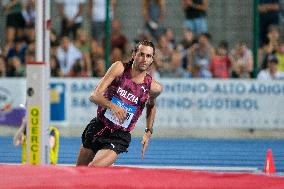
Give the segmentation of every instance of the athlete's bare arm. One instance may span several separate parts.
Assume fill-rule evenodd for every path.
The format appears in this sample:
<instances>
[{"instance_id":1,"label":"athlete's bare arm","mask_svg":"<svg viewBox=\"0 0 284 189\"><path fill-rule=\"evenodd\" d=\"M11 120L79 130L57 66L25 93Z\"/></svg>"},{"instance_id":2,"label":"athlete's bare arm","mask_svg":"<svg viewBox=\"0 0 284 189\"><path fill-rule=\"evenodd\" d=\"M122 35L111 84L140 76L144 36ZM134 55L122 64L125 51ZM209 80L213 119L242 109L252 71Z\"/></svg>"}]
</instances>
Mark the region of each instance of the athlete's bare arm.
<instances>
[{"instance_id":1,"label":"athlete's bare arm","mask_svg":"<svg viewBox=\"0 0 284 189\"><path fill-rule=\"evenodd\" d=\"M156 109L156 99L161 93L163 89L162 85L156 81L154 79L151 84L150 93L150 97L146 105L146 125L149 130L153 129L153 125L155 117Z\"/></svg>"},{"instance_id":2,"label":"athlete's bare arm","mask_svg":"<svg viewBox=\"0 0 284 189\"><path fill-rule=\"evenodd\" d=\"M156 99L161 93L163 89L162 85L156 81L154 79L151 84L150 93L150 97L146 105L146 129L147 127L150 131L149 132L145 132L143 138L141 142L142 146L142 159L144 159L144 155L147 147L148 145L149 140L151 136L151 132L153 131L153 125L156 113Z\"/></svg>"},{"instance_id":3,"label":"athlete's bare arm","mask_svg":"<svg viewBox=\"0 0 284 189\"><path fill-rule=\"evenodd\" d=\"M17 146L20 144L22 144L22 137L25 135L24 130L25 130L27 125L27 120L25 116L22 121L21 125L15 134L13 138L13 144Z\"/></svg>"},{"instance_id":4,"label":"athlete's bare arm","mask_svg":"<svg viewBox=\"0 0 284 189\"><path fill-rule=\"evenodd\" d=\"M113 63L111 67L110 67L105 75L99 82L97 86L93 92L91 94L90 98L89 98L91 102L95 103L100 106L105 107L110 109L116 118L118 118L120 122L124 122L124 121L126 117L126 110L123 108L113 103L107 99L103 96L104 93L108 87L116 77L120 76L123 72L124 71L124 67L122 62L118 61L118 62Z\"/></svg>"}]
</instances>

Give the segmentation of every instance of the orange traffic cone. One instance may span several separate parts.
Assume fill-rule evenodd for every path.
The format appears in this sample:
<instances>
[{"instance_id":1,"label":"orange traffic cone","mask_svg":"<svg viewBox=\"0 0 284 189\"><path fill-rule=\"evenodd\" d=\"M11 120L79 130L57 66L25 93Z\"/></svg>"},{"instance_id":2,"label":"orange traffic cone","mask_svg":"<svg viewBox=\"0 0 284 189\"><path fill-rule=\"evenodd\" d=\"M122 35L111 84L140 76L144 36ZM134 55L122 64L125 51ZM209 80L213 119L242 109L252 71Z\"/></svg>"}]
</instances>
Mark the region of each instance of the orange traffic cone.
<instances>
[{"instance_id":1,"label":"orange traffic cone","mask_svg":"<svg viewBox=\"0 0 284 189\"><path fill-rule=\"evenodd\" d=\"M264 173L267 174L271 174L275 173L276 170L275 169L273 158L272 150L270 149L268 149L266 157L265 165L264 169Z\"/></svg>"}]
</instances>

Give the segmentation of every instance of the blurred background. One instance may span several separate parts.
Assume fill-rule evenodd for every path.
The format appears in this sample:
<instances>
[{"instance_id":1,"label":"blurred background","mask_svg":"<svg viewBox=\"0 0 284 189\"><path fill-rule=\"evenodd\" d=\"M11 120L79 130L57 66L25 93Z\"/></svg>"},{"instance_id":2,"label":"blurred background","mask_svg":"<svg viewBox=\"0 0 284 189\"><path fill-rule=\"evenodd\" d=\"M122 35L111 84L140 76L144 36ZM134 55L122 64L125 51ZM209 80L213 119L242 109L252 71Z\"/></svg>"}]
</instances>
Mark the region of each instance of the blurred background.
<instances>
[{"instance_id":1,"label":"blurred background","mask_svg":"<svg viewBox=\"0 0 284 189\"><path fill-rule=\"evenodd\" d=\"M100 76L104 74L103 64L109 68L109 64L117 60L128 60L133 45L139 40L144 39L152 40L156 44L157 50L156 64L152 68L155 75L163 77L232 78L255 78L260 70L267 67L266 59L268 54L273 53L279 57L283 56L283 0L274 1L250 0L245 1L221 0L216 1L204 0L174 0L170 1L164 0L143 1L117 0L104 1L96 0L77 0L71 1L51 0L51 76L57 77L68 76L74 77L79 76L83 77ZM35 20L35 6L34 0L13 1L1 0L0 30L2 34L0 38L1 50L1 61L5 62L6 71L1 71L1 75L8 77L19 76L25 76L25 62L33 59L35 48L34 42L35 38L34 24ZM68 44L74 52L74 57L68 57L68 66L64 66L64 54L61 49L68 48ZM110 36L110 59L105 62L105 46L108 40ZM109 2L109 19L106 19L106 6ZM177 63L172 62L180 62L181 69L173 70ZM15 72L10 64L14 64L20 63ZM282 58L278 68L283 72ZM216 68L220 61L223 68ZM111 33L105 36L105 29ZM20 49L12 50L16 46ZM215 57L224 58L220 60Z\"/></svg>"}]
</instances>

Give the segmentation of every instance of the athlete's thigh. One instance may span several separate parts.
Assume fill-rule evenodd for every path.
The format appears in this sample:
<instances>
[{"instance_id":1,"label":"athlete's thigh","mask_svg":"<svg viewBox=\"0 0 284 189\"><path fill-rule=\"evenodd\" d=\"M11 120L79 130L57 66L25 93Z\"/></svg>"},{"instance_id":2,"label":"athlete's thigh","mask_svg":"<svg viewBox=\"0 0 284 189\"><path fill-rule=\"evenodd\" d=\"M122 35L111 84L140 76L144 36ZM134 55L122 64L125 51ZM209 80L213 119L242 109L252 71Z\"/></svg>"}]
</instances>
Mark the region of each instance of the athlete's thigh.
<instances>
[{"instance_id":1,"label":"athlete's thigh","mask_svg":"<svg viewBox=\"0 0 284 189\"><path fill-rule=\"evenodd\" d=\"M95 154L94 153L91 149L86 148L81 145L79 153L77 160L77 164L75 165L80 166L84 165L87 166L93 159Z\"/></svg>"},{"instance_id":2,"label":"athlete's thigh","mask_svg":"<svg viewBox=\"0 0 284 189\"><path fill-rule=\"evenodd\" d=\"M118 156L118 155L115 151L108 149L101 149L103 150L99 150L96 154L93 160L89 165L89 166L106 167L112 165L116 160Z\"/></svg>"}]
</instances>

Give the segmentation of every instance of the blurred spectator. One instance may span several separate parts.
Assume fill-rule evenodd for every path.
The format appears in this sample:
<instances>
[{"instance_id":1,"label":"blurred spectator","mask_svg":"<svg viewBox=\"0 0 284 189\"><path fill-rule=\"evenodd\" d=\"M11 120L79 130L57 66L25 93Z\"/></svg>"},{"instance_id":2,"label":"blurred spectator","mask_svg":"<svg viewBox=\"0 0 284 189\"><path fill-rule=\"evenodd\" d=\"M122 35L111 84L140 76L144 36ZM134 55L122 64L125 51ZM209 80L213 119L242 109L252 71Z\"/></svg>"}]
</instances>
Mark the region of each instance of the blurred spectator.
<instances>
[{"instance_id":1,"label":"blurred spectator","mask_svg":"<svg viewBox=\"0 0 284 189\"><path fill-rule=\"evenodd\" d=\"M10 49L14 47L14 43L12 43L9 45L6 44L2 47L1 52L1 56L2 54L5 58L6 59L7 59L8 53Z\"/></svg>"},{"instance_id":2,"label":"blurred spectator","mask_svg":"<svg viewBox=\"0 0 284 189\"><path fill-rule=\"evenodd\" d=\"M161 72L161 77L174 78L187 78L189 77L189 73L185 70L182 68L181 61L181 55L178 51L174 51L172 54L171 59L169 65L169 69L164 72Z\"/></svg>"},{"instance_id":3,"label":"blurred spectator","mask_svg":"<svg viewBox=\"0 0 284 189\"><path fill-rule=\"evenodd\" d=\"M194 40L194 36L193 32L189 29L184 28L183 31L183 35L182 40L178 44L177 49L181 52L182 58L182 67L185 69L187 69L187 50L192 46L195 41Z\"/></svg>"},{"instance_id":4,"label":"blurred spectator","mask_svg":"<svg viewBox=\"0 0 284 189\"><path fill-rule=\"evenodd\" d=\"M191 47L195 41L194 42L194 37L195 37L193 33L190 29L184 28L183 30L183 34L182 39L179 44L180 46L179 45L178 49L187 49Z\"/></svg>"},{"instance_id":5,"label":"blurred spectator","mask_svg":"<svg viewBox=\"0 0 284 189\"><path fill-rule=\"evenodd\" d=\"M35 31L35 27L33 26L29 26L25 28L25 40L28 45L30 45L34 43L35 43L36 38Z\"/></svg>"},{"instance_id":6,"label":"blurred spectator","mask_svg":"<svg viewBox=\"0 0 284 189\"><path fill-rule=\"evenodd\" d=\"M158 67L160 72L161 71L166 71L169 69L171 57L173 52L176 48L177 45L176 44L175 37L172 29L170 28L168 28L159 36L158 41L156 56L156 64Z\"/></svg>"},{"instance_id":7,"label":"blurred spectator","mask_svg":"<svg viewBox=\"0 0 284 189\"><path fill-rule=\"evenodd\" d=\"M82 59L82 64L83 62L82 67L83 71L89 76L93 75L92 74L92 61L91 54L89 53L83 53L82 56L83 56Z\"/></svg>"},{"instance_id":8,"label":"blurred spectator","mask_svg":"<svg viewBox=\"0 0 284 189\"><path fill-rule=\"evenodd\" d=\"M6 75L6 64L5 57L1 55L0 56L0 77L5 77Z\"/></svg>"},{"instance_id":9,"label":"blurred spectator","mask_svg":"<svg viewBox=\"0 0 284 189\"><path fill-rule=\"evenodd\" d=\"M67 0L56 0L56 1L58 4L59 9L59 13L62 18L61 27L61 36L68 36L72 39L74 39L76 35L77 30L80 28L83 22L83 10L84 8L85 0L71 0L73 1Z\"/></svg>"},{"instance_id":10,"label":"blurred spectator","mask_svg":"<svg viewBox=\"0 0 284 189\"><path fill-rule=\"evenodd\" d=\"M74 46L74 45L70 40L68 36L67 36L62 37L62 38L60 47L57 50L57 54L56 56L59 62L60 68L63 73L64 76L68 76L68 75L76 61L81 60L82 60L82 54L79 49Z\"/></svg>"},{"instance_id":11,"label":"blurred spectator","mask_svg":"<svg viewBox=\"0 0 284 189\"><path fill-rule=\"evenodd\" d=\"M99 58L103 58L104 56L104 49L101 44L99 44L96 40L92 40L91 47L91 57L92 61L94 61Z\"/></svg>"},{"instance_id":12,"label":"blurred spectator","mask_svg":"<svg viewBox=\"0 0 284 189\"><path fill-rule=\"evenodd\" d=\"M87 71L84 68L84 63L78 59L72 67L70 72L68 73L68 77L87 77L89 76Z\"/></svg>"},{"instance_id":13,"label":"blurred spectator","mask_svg":"<svg viewBox=\"0 0 284 189\"><path fill-rule=\"evenodd\" d=\"M17 57L15 56L13 57L8 60L7 71L7 76L10 77L21 77L25 76L25 65L23 65L21 64L21 60Z\"/></svg>"},{"instance_id":14,"label":"blurred spectator","mask_svg":"<svg viewBox=\"0 0 284 189\"><path fill-rule=\"evenodd\" d=\"M98 60L97 58L95 62L94 60L93 67L92 76L95 77L102 77L104 76L106 71L105 66L105 60L102 58L98 58Z\"/></svg>"},{"instance_id":15,"label":"blurred spectator","mask_svg":"<svg viewBox=\"0 0 284 189\"><path fill-rule=\"evenodd\" d=\"M165 34L164 34L166 38L168 45L169 48L172 49L176 49L177 46L175 38L173 29L171 27L167 27L165 30Z\"/></svg>"},{"instance_id":16,"label":"blurred spectator","mask_svg":"<svg viewBox=\"0 0 284 189\"><path fill-rule=\"evenodd\" d=\"M50 72L51 77L62 77L63 75L62 71L61 71L59 63L56 57L57 56L51 56L50 59L50 68L51 74Z\"/></svg>"},{"instance_id":17,"label":"blurred spectator","mask_svg":"<svg viewBox=\"0 0 284 189\"><path fill-rule=\"evenodd\" d=\"M280 33L279 27L275 25L270 25L268 31L267 35L267 39L263 46L258 50L258 67L259 69L263 69L267 68L267 63L266 58L268 54L275 53L277 50L279 45Z\"/></svg>"},{"instance_id":18,"label":"blurred spectator","mask_svg":"<svg viewBox=\"0 0 284 189\"><path fill-rule=\"evenodd\" d=\"M91 55L90 53L91 59L91 75L95 77L101 77L105 72L105 68L101 68L104 67L105 67L104 54L104 47L103 49L102 44L100 44L95 40L93 38L91 45Z\"/></svg>"},{"instance_id":19,"label":"blurred spectator","mask_svg":"<svg viewBox=\"0 0 284 189\"><path fill-rule=\"evenodd\" d=\"M57 48L59 47L60 43L60 39L55 31L56 30L51 29L50 34L50 42L51 40L50 45L50 53L51 57L54 56L56 56L57 52Z\"/></svg>"},{"instance_id":20,"label":"blurred spectator","mask_svg":"<svg viewBox=\"0 0 284 189\"><path fill-rule=\"evenodd\" d=\"M23 24L21 24L22 20L21 13L23 7L22 4L21 0L2 0L2 2L1 4L4 10L4 14L6 15L6 39L5 37L7 45L8 44L13 42L16 36L17 32L18 29L19 31L19 26Z\"/></svg>"},{"instance_id":21,"label":"blurred spectator","mask_svg":"<svg viewBox=\"0 0 284 189\"><path fill-rule=\"evenodd\" d=\"M238 42L232 50L230 54L230 59L232 63L232 78L250 78L252 77L253 65L253 57L252 52L247 46L245 42Z\"/></svg>"},{"instance_id":22,"label":"blurred spectator","mask_svg":"<svg viewBox=\"0 0 284 189\"><path fill-rule=\"evenodd\" d=\"M192 30L195 35L201 34L202 33L206 33L208 32L207 17L208 4L208 0L182 0L182 7L184 11L186 20L185 19L184 26L185 28Z\"/></svg>"},{"instance_id":23,"label":"blurred spectator","mask_svg":"<svg viewBox=\"0 0 284 189\"><path fill-rule=\"evenodd\" d=\"M34 27L35 25L35 0L26 0L25 5L24 3L24 7L21 13L22 13L22 15L24 22L24 28L30 27Z\"/></svg>"},{"instance_id":24,"label":"blurred spectator","mask_svg":"<svg viewBox=\"0 0 284 189\"><path fill-rule=\"evenodd\" d=\"M111 41L111 50L116 49L114 48L119 48L124 56L127 51L128 47L128 41L126 35L122 33L121 28L121 24L119 20L115 19L114 19L112 23L112 27L110 39Z\"/></svg>"},{"instance_id":25,"label":"blurred spectator","mask_svg":"<svg viewBox=\"0 0 284 189\"><path fill-rule=\"evenodd\" d=\"M111 56L110 54L111 58L111 62L113 63L117 61L119 61L123 59L123 55L121 49L120 49L116 47L117 48L114 48L111 52Z\"/></svg>"},{"instance_id":26,"label":"blurred spectator","mask_svg":"<svg viewBox=\"0 0 284 189\"><path fill-rule=\"evenodd\" d=\"M133 39L134 45L138 43L140 42L138 41L142 41L146 40L151 41L153 40L151 34L148 32L144 30L140 30L140 28L137 32L137 34L134 39L134 41Z\"/></svg>"},{"instance_id":27,"label":"blurred spectator","mask_svg":"<svg viewBox=\"0 0 284 189\"><path fill-rule=\"evenodd\" d=\"M157 40L163 29L161 26L161 22L162 22L165 16L166 9L166 5L165 0L142 0L142 14L144 18L145 26L145 28L151 35L153 37Z\"/></svg>"},{"instance_id":28,"label":"blurred spectator","mask_svg":"<svg viewBox=\"0 0 284 189\"><path fill-rule=\"evenodd\" d=\"M16 57L20 58L21 63L24 64L25 62L25 55L26 51L28 48L28 46L25 41L24 38L20 37L22 38L16 38L15 41L15 45L11 48L8 50L7 59L9 59L15 56L18 56Z\"/></svg>"},{"instance_id":29,"label":"blurred spectator","mask_svg":"<svg viewBox=\"0 0 284 189\"><path fill-rule=\"evenodd\" d=\"M35 60L35 53L34 49L29 49L26 51L25 58L25 65L29 62L34 62Z\"/></svg>"},{"instance_id":30,"label":"blurred spectator","mask_svg":"<svg viewBox=\"0 0 284 189\"><path fill-rule=\"evenodd\" d=\"M92 62L91 71L91 75L94 77L100 77L104 76L105 72L105 66L104 53L104 49L101 44L100 44L95 40L93 40L91 44L91 64Z\"/></svg>"},{"instance_id":31,"label":"blurred spectator","mask_svg":"<svg viewBox=\"0 0 284 189\"><path fill-rule=\"evenodd\" d=\"M106 13L106 0L89 0L88 3L88 9L91 20L91 32L93 39L94 39L100 43L101 43L103 38L104 38L105 29ZM110 14L110 19L112 20L114 16L115 8L116 4L116 0L110 0L110 8L109 6Z\"/></svg>"},{"instance_id":32,"label":"blurred spectator","mask_svg":"<svg viewBox=\"0 0 284 189\"><path fill-rule=\"evenodd\" d=\"M284 0L281 0L279 1L280 9L279 24L281 32L279 33L281 33L281 37L284 38Z\"/></svg>"},{"instance_id":33,"label":"blurred spectator","mask_svg":"<svg viewBox=\"0 0 284 189\"><path fill-rule=\"evenodd\" d=\"M55 46L59 46L60 42L60 40L55 30L53 29L51 29L50 34L51 47Z\"/></svg>"},{"instance_id":34,"label":"blurred spectator","mask_svg":"<svg viewBox=\"0 0 284 189\"><path fill-rule=\"evenodd\" d=\"M269 54L271 55L268 55L267 62L268 67L265 69L261 70L257 76L257 79L262 80L267 80L280 79L284 79L284 72L279 71L277 67L278 61L277 57L273 54Z\"/></svg>"},{"instance_id":35,"label":"blurred spectator","mask_svg":"<svg viewBox=\"0 0 284 189\"><path fill-rule=\"evenodd\" d=\"M210 35L206 33L202 33L198 38L198 43L195 43L188 51L188 68L189 72L191 72L193 77L211 78L212 77L212 73L210 71L210 65L211 61L215 54L215 50L210 41Z\"/></svg>"},{"instance_id":36,"label":"blurred spectator","mask_svg":"<svg viewBox=\"0 0 284 189\"><path fill-rule=\"evenodd\" d=\"M92 61L91 54L89 53L84 53L83 55L83 59L82 64L83 62L82 67L83 71L89 76L92 76Z\"/></svg>"},{"instance_id":37,"label":"blurred spectator","mask_svg":"<svg viewBox=\"0 0 284 189\"><path fill-rule=\"evenodd\" d=\"M170 70L170 64L171 56L173 51L174 50L169 48L167 40L165 36L166 35L161 35L158 40L158 42L156 50L156 65L159 72L162 73L169 72Z\"/></svg>"},{"instance_id":38,"label":"blurred spectator","mask_svg":"<svg viewBox=\"0 0 284 189\"><path fill-rule=\"evenodd\" d=\"M88 32L82 28L81 28L77 30L76 37L74 43L75 46L83 53L88 53L90 52L91 44L91 39Z\"/></svg>"},{"instance_id":39,"label":"blurred spectator","mask_svg":"<svg viewBox=\"0 0 284 189\"><path fill-rule=\"evenodd\" d=\"M264 43L266 39L269 26L272 25L279 25L279 19L280 9L279 0L259 0L258 11L259 9L259 44L262 46Z\"/></svg>"},{"instance_id":40,"label":"blurred spectator","mask_svg":"<svg viewBox=\"0 0 284 189\"><path fill-rule=\"evenodd\" d=\"M282 72L284 72L284 40L279 43L279 48L277 52L276 51L276 55L278 60L278 70Z\"/></svg>"},{"instance_id":41,"label":"blurred spectator","mask_svg":"<svg viewBox=\"0 0 284 189\"><path fill-rule=\"evenodd\" d=\"M91 47L91 38L88 32L85 30L81 28L77 30L77 33L76 38L74 43L77 48L81 51L82 55L83 62L85 66L84 66L83 70L89 74L90 76L91 74L91 53L90 55Z\"/></svg>"},{"instance_id":42,"label":"blurred spectator","mask_svg":"<svg viewBox=\"0 0 284 189\"><path fill-rule=\"evenodd\" d=\"M216 78L229 78L230 76L230 71L231 63L228 54L228 43L225 41L221 41L218 46L217 52L215 56L213 57L210 65L210 69L213 77Z\"/></svg>"}]
</instances>

